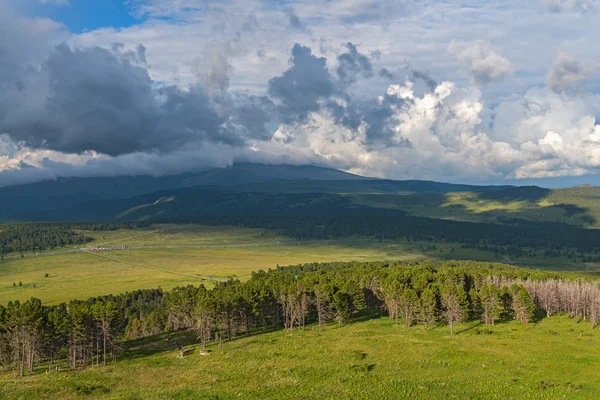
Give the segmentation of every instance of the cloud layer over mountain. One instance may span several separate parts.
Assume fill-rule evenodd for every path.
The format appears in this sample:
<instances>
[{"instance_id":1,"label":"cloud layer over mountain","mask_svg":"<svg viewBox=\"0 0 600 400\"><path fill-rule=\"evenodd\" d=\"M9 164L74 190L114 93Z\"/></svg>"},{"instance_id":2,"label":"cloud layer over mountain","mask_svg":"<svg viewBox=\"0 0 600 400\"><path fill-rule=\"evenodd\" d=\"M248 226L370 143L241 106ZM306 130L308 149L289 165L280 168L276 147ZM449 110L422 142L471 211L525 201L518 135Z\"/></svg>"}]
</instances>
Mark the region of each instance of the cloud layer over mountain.
<instances>
[{"instance_id":1,"label":"cloud layer over mountain","mask_svg":"<svg viewBox=\"0 0 600 400\"><path fill-rule=\"evenodd\" d=\"M126 174L167 174L229 164L236 161L327 165L362 174L394 178L405 178L477 181L597 174L600 167L600 98L598 44L592 32L596 10L594 1L544 1L534 4L509 1L503 6L491 6L486 2L402 2L342 0L325 4L310 0L300 0L280 5L262 1L140 0L131 3L131 12L141 18L136 25L118 30L109 27L74 35L59 22L32 14L11 0L0 0L0 89L0 186L61 176L92 176ZM494 36L482 24L494 28ZM442 14L455 20L451 25Z\"/></svg>"}]
</instances>

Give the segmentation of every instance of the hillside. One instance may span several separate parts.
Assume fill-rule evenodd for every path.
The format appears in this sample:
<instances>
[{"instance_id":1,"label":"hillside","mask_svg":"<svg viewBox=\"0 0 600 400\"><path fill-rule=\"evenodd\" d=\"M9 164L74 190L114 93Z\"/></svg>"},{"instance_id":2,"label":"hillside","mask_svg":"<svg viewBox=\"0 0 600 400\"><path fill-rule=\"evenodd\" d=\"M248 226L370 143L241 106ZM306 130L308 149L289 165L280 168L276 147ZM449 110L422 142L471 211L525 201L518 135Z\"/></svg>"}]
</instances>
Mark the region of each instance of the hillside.
<instances>
[{"instance_id":1,"label":"hillside","mask_svg":"<svg viewBox=\"0 0 600 400\"><path fill-rule=\"evenodd\" d=\"M28 399L47 397L66 399L77 399L87 396L99 399L239 399L312 399L316 398L389 399L397 398L428 399L468 398L473 399L548 399L552 398L593 399L600 390L595 367L599 353L600 333L585 322L575 325L570 318L554 317L541 321L527 330L517 321L488 329L473 323L460 325L461 334L449 337L446 326L432 329L398 326L385 317L339 327L335 322L320 333L315 326L292 332L282 331L244 337L223 344L221 352L216 342L209 345L210 355L202 356L193 334L168 335L173 339L185 344L190 352L184 359L177 359L178 352L164 340L165 334L126 343L126 353L114 364L77 371L43 374L16 378L13 373L0 374L0 385L7 398Z\"/></svg>"},{"instance_id":2,"label":"hillside","mask_svg":"<svg viewBox=\"0 0 600 400\"><path fill-rule=\"evenodd\" d=\"M509 188L505 186L482 186L460 185L423 181L395 181L363 177L328 168L310 166L237 164L230 167L214 169L198 173L159 177L143 176L102 177L98 178L62 178L55 180L0 188L0 220L63 220L66 216L72 221L75 215L88 220L109 219L127 210L193 190L206 193L209 188L238 193L418 193L443 193L469 191L495 191ZM83 209L91 210L86 214Z\"/></svg>"},{"instance_id":3,"label":"hillside","mask_svg":"<svg viewBox=\"0 0 600 400\"><path fill-rule=\"evenodd\" d=\"M24 220L29 221L106 221L183 219L206 215L261 215L271 213L316 214L351 212L361 210L392 209L416 216L460 221L502 223L512 219L540 222L560 222L580 226L594 227L600 225L600 188L583 186L566 189L546 189L534 186L479 186L443 183L428 181L398 181L362 177L333 169L313 166L238 164L229 167L209 170L193 174L159 177L71 178L0 188L0 221Z\"/></svg>"},{"instance_id":4,"label":"hillside","mask_svg":"<svg viewBox=\"0 0 600 400\"><path fill-rule=\"evenodd\" d=\"M600 225L600 187L582 187L559 189L545 189L537 187L518 187L498 191L476 192L471 191L443 193L411 193L400 196L389 193L366 193L349 195L355 204L369 207L402 210L411 215L461 221L503 223L508 219L519 219L538 222L560 222L579 226L596 227Z\"/></svg>"},{"instance_id":5,"label":"hillside","mask_svg":"<svg viewBox=\"0 0 600 400\"><path fill-rule=\"evenodd\" d=\"M258 271L243 282L232 280L211 285L180 286L169 291L160 289L138 290L45 307L41 300L32 299L0 308L0 344L7 354L23 354L26 364L13 357L1 358L4 368L0 373L0 395L9 399L94 397L99 398L251 399L324 398L408 398L441 399L450 397L480 399L531 398L593 398L600 388L594 367L600 354L600 333L595 329L600 319L600 281L568 274L550 273L495 263L450 260L446 261L404 261L311 263ZM586 293L581 298L570 293Z\"/></svg>"},{"instance_id":6,"label":"hillside","mask_svg":"<svg viewBox=\"0 0 600 400\"><path fill-rule=\"evenodd\" d=\"M210 186L228 186L252 184L268 182L303 181L303 180L320 181L360 181L374 179L340 171L335 169L306 165L266 165L260 164L240 163L229 167L213 169L195 174L182 180L177 187Z\"/></svg>"}]
</instances>

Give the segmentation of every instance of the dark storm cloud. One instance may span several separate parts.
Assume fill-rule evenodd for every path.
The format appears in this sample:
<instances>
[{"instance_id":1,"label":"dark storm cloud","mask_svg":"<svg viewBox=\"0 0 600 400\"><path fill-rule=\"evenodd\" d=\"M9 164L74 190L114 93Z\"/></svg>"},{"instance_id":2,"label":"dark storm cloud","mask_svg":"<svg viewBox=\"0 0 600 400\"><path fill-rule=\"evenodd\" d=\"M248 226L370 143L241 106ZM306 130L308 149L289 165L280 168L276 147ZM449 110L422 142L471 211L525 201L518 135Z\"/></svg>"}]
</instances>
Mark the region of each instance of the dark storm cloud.
<instances>
[{"instance_id":1,"label":"dark storm cloud","mask_svg":"<svg viewBox=\"0 0 600 400\"><path fill-rule=\"evenodd\" d=\"M334 83L331 75L327 67L325 58L314 56L310 48L299 44L294 44L290 61L290 68L284 72L281 76L273 78L268 83L268 94L278 102L277 107L281 120L286 123L304 121L310 112L319 110L320 106L319 101L329 97L334 93Z\"/></svg>"},{"instance_id":2,"label":"dark storm cloud","mask_svg":"<svg viewBox=\"0 0 600 400\"><path fill-rule=\"evenodd\" d=\"M412 71L412 76L414 80L421 80L426 84L428 88L432 90L436 88L438 83L427 74L423 72L415 70Z\"/></svg>"},{"instance_id":3,"label":"dark storm cloud","mask_svg":"<svg viewBox=\"0 0 600 400\"><path fill-rule=\"evenodd\" d=\"M308 33L310 32L308 28L303 24L293 9L289 9L285 12L288 18L288 24L290 28L301 32Z\"/></svg>"},{"instance_id":4,"label":"dark storm cloud","mask_svg":"<svg viewBox=\"0 0 600 400\"><path fill-rule=\"evenodd\" d=\"M359 53L356 46L352 42L347 42L344 46L347 50L346 52L342 53L337 56L338 64L336 71L339 78L342 82L350 83L354 83L360 78L368 78L373 76L373 67L369 58L363 54Z\"/></svg>"},{"instance_id":5,"label":"dark storm cloud","mask_svg":"<svg viewBox=\"0 0 600 400\"><path fill-rule=\"evenodd\" d=\"M394 75L387 69L385 68L381 68L379 71L379 76L387 79L392 80L394 79Z\"/></svg>"},{"instance_id":6,"label":"dark storm cloud","mask_svg":"<svg viewBox=\"0 0 600 400\"><path fill-rule=\"evenodd\" d=\"M273 134L266 129L267 124L271 121L274 111L274 106L272 101L266 96L245 96L234 99L235 105L232 110L228 125L231 124L231 130L243 134L243 136L250 137L261 140L268 140Z\"/></svg>"},{"instance_id":7,"label":"dark storm cloud","mask_svg":"<svg viewBox=\"0 0 600 400\"><path fill-rule=\"evenodd\" d=\"M396 122L394 119L395 109L403 105L407 101L394 96L390 96L386 94L377 101L373 99L362 101L357 101L347 96L344 105L331 101L327 103L327 108L337 124L355 131L358 130L361 124L365 122L366 144L379 147L390 147L398 145L394 129ZM410 144L406 141L401 141L402 147Z\"/></svg>"},{"instance_id":8,"label":"dark storm cloud","mask_svg":"<svg viewBox=\"0 0 600 400\"><path fill-rule=\"evenodd\" d=\"M24 143L33 148L45 148L68 153L79 153L92 150L113 156L135 152L170 152L191 142L208 141L234 145L243 143L243 139L233 132L223 128L226 117L220 116L211 105L211 101L202 88L197 86L186 91L170 86L156 88L145 67L145 48L139 45L135 51L125 51L118 45L111 51L97 47L84 50L74 50L63 43L55 49L41 68L38 81L25 89L25 93L13 107L0 114L0 131L9 135L13 140Z\"/></svg>"},{"instance_id":9,"label":"dark storm cloud","mask_svg":"<svg viewBox=\"0 0 600 400\"><path fill-rule=\"evenodd\" d=\"M393 123L394 107L400 106L403 100L395 96L384 95L381 100L371 99L359 101L346 91L349 85L361 79L367 79L373 76L373 67L369 57L359 52L353 43L348 42L344 46L346 51L337 56L338 66L336 70L337 79L333 78L326 66L326 59L314 56L310 48L297 44L293 47L290 68L279 77L272 79L269 83L269 94L276 102L276 107L281 120L286 123L305 122L310 112L325 111L334 119L335 123L355 131L365 122L366 126L367 141L369 144L397 146L398 139L394 138Z\"/></svg>"}]
</instances>

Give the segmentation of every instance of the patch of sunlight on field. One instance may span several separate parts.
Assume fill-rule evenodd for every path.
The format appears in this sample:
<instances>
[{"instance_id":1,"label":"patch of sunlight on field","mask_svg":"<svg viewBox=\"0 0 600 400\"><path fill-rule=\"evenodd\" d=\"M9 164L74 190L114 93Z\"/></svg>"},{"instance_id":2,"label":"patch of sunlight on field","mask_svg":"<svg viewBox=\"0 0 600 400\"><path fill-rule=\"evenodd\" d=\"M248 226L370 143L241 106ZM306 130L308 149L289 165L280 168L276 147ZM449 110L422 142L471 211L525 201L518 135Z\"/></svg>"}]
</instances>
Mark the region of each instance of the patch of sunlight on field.
<instances>
[{"instance_id":1,"label":"patch of sunlight on field","mask_svg":"<svg viewBox=\"0 0 600 400\"><path fill-rule=\"evenodd\" d=\"M482 213L499 210L511 213L515 213L522 212L526 209L531 208L530 203L526 201L514 201L505 202L481 199L474 193L449 193L446 197L446 201L441 207L461 206L464 207L467 212L479 214Z\"/></svg>"},{"instance_id":2,"label":"patch of sunlight on field","mask_svg":"<svg viewBox=\"0 0 600 400\"><path fill-rule=\"evenodd\" d=\"M74 299L86 299L92 296L115 294L145 288L155 288L161 285L166 289L183 284L203 282L200 278L196 279L138 267L129 265L98 257L88 253L72 253L66 254L49 255L44 257L27 257L23 259L9 260L0 263L0 305L12 300L26 300L32 297L40 298L45 304L53 304ZM24 285L19 287L19 281Z\"/></svg>"}]
</instances>

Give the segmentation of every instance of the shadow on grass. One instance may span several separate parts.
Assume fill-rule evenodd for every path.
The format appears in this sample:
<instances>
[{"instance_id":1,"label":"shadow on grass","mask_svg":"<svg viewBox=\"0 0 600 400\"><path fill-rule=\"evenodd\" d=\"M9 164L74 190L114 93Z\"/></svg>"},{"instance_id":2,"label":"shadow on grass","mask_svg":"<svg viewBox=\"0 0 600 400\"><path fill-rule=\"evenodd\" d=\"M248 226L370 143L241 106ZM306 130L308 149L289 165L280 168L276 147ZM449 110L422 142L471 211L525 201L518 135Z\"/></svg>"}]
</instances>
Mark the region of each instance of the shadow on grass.
<instances>
[{"instance_id":1,"label":"shadow on grass","mask_svg":"<svg viewBox=\"0 0 600 400\"><path fill-rule=\"evenodd\" d=\"M172 352L174 354L179 353L181 345L186 348L185 355L190 354L197 348L201 346L200 340L194 332L187 330L183 330L175 332L163 333L143 338L130 341L125 343L126 350L124 359L131 360L151 356L156 354ZM245 339L284 330L282 327L278 328L271 327L261 328L251 329L248 335L244 334L232 337L230 340L223 338L223 343L232 343L241 339ZM379 319L382 315L380 309L364 309L350 323L363 322L375 319ZM295 328L294 331L302 331L305 329L317 326L317 322L311 322L303 328ZM218 345L218 341L214 340L206 343L208 345Z\"/></svg>"},{"instance_id":2,"label":"shadow on grass","mask_svg":"<svg viewBox=\"0 0 600 400\"><path fill-rule=\"evenodd\" d=\"M179 354L181 345L186 348L184 355L192 354L195 350L201 346L200 340L194 332L187 330L182 330L175 332L163 333L143 338L130 341L125 344L126 349L124 358L129 360L151 356L156 354L172 352ZM240 335L233 337L229 340L223 338L223 343L230 343L238 340L274 332L283 329L269 328L264 329L260 328L256 328L247 335ZM217 340L207 342L207 345L218 345Z\"/></svg>"},{"instance_id":3,"label":"shadow on grass","mask_svg":"<svg viewBox=\"0 0 600 400\"><path fill-rule=\"evenodd\" d=\"M456 335L470 331L482 325L482 323L481 321L477 321L471 324L467 327L455 332Z\"/></svg>"}]
</instances>

